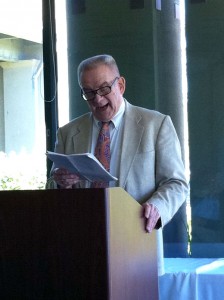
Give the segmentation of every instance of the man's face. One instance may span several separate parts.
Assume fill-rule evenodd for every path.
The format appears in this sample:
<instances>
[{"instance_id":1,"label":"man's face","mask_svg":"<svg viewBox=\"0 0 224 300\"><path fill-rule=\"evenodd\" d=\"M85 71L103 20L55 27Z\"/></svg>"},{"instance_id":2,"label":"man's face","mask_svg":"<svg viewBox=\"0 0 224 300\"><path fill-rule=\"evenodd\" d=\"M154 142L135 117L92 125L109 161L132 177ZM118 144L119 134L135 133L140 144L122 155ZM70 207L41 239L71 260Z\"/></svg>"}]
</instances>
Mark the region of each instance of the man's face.
<instances>
[{"instance_id":1,"label":"man's face","mask_svg":"<svg viewBox=\"0 0 224 300\"><path fill-rule=\"evenodd\" d=\"M122 77L118 77L115 70L111 69L104 65L100 65L93 69L84 71L80 78L82 90L86 92L90 92L90 91L99 89L99 88L107 86L111 86L111 90L109 94L102 96L95 94L95 98L91 100L87 101L90 109L95 117L100 121L106 122L112 119L118 111L123 100L123 94L125 90L125 79ZM115 80L116 76L119 79Z\"/></svg>"}]
</instances>

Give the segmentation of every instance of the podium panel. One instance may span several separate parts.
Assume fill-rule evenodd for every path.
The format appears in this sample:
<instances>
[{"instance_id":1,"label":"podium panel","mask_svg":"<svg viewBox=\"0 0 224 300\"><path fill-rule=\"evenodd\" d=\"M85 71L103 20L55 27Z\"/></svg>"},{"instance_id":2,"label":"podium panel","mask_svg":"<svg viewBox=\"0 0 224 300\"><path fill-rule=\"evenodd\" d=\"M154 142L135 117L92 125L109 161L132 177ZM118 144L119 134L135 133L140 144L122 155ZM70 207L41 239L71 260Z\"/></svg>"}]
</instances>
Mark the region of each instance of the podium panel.
<instances>
[{"instance_id":1,"label":"podium panel","mask_svg":"<svg viewBox=\"0 0 224 300\"><path fill-rule=\"evenodd\" d=\"M80 299L92 300L108 299L113 300L158 299L156 256L156 244L155 233L149 235L144 232L143 218L141 218L141 206L125 192L119 188L105 189L48 190L32 191L0 191L0 299L32 300L41 299L53 300Z\"/></svg>"},{"instance_id":2,"label":"podium panel","mask_svg":"<svg viewBox=\"0 0 224 300\"><path fill-rule=\"evenodd\" d=\"M142 208L130 195L120 188L112 188L108 190L109 196L109 206L108 210L109 229L108 239L109 247L110 274L109 278L110 286L110 299L126 299L133 300L140 299L144 300L149 299L158 299L158 291L157 248L155 230L151 234L145 233L145 224L144 219L142 216Z\"/></svg>"}]
</instances>

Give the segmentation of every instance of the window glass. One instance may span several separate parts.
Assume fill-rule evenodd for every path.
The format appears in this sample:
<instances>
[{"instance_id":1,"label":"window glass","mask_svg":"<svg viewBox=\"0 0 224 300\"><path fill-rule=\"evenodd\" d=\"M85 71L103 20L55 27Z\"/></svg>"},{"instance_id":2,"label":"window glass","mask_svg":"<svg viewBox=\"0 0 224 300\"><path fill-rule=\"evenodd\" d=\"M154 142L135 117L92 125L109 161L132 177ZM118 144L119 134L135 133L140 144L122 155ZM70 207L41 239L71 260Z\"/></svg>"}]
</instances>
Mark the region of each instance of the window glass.
<instances>
[{"instance_id":1,"label":"window glass","mask_svg":"<svg viewBox=\"0 0 224 300\"><path fill-rule=\"evenodd\" d=\"M43 90L43 71L42 48L42 0L0 0L0 104L0 190L21 189L40 189L44 188L46 177L46 165L45 150L46 152Z\"/></svg>"}]
</instances>

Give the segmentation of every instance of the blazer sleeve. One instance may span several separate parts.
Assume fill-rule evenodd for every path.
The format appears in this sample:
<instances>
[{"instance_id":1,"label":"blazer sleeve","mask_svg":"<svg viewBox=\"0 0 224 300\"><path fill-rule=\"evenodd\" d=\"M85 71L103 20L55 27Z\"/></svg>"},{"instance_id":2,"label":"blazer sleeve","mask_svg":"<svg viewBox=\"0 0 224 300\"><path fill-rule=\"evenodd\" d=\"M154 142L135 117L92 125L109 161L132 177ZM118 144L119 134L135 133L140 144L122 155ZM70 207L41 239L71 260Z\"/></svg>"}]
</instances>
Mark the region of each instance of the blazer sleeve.
<instances>
[{"instance_id":1,"label":"blazer sleeve","mask_svg":"<svg viewBox=\"0 0 224 300\"><path fill-rule=\"evenodd\" d=\"M160 213L161 219L162 227L169 222L180 207L184 202L188 194L188 183L186 179L185 169L183 164L180 145L175 129L171 120L169 116L166 116L163 121L161 125L160 129L158 133L155 145L155 191L147 202L155 205L158 209Z\"/></svg>"}]
</instances>

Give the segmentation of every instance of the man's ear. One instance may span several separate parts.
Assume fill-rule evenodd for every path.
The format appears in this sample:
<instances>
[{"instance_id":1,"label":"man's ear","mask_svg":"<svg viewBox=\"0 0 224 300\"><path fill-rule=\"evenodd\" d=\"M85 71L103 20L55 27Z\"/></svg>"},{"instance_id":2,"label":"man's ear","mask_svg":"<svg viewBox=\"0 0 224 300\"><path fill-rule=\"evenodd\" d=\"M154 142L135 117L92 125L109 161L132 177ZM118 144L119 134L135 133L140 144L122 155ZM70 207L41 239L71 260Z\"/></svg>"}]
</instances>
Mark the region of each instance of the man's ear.
<instances>
[{"instance_id":1,"label":"man's ear","mask_svg":"<svg viewBox=\"0 0 224 300\"><path fill-rule=\"evenodd\" d=\"M121 76L118 81L119 86L121 94L123 95L125 91L126 86L126 82L124 77Z\"/></svg>"}]
</instances>

